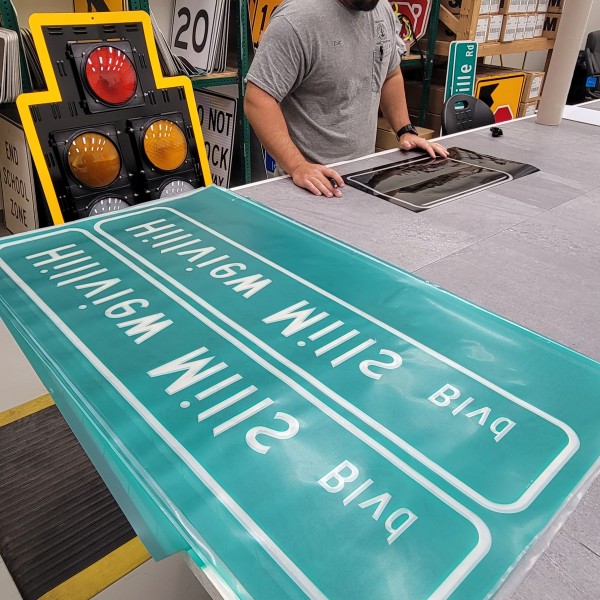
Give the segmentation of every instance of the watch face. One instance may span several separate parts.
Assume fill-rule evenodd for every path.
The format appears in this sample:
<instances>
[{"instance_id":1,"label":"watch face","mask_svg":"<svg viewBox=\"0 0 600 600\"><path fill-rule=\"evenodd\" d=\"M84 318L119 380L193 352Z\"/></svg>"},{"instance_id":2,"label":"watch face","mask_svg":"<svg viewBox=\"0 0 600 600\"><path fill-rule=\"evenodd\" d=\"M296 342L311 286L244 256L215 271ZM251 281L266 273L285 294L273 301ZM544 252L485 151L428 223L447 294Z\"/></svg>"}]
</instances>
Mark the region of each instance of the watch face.
<instances>
[{"instance_id":1,"label":"watch face","mask_svg":"<svg viewBox=\"0 0 600 600\"><path fill-rule=\"evenodd\" d=\"M117 197L105 197L96 201L89 210L88 216L93 216L117 211L130 206L124 199Z\"/></svg>"}]
</instances>

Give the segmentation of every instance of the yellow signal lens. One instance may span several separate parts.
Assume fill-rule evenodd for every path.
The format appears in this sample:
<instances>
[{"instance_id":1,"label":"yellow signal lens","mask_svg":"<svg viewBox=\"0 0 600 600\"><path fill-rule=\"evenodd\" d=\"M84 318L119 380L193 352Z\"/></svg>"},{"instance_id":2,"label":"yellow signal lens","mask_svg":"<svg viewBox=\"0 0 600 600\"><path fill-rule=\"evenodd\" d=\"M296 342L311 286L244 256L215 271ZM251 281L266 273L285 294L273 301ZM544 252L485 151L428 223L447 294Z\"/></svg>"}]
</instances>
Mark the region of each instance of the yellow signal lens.
<instances>
[{"instance_id":1,"label":"yellow signal lens","mask_svg":"<svg viewBox=\"0 0 600 600\"><path fill-rule=\"evenodd\" d=\"M121 158L115 144L105 135L95 132L86 132L77 136L72 142L68 150L67 160L70 171L77 181L90 188L101 188L112 184L119 174L121 167Z\"/></svg>"},{"instance_id":2,"label":"yellow signal lens","mask_svg":"<svg viewBox=\"0 0 600 600\"><path fill-rule=\"evenodd\" d=\"M169 120L161 119L153 122L145 131L143 142L143 148L147 159L153 166L163 171L172 171L180 167L186 159L188 146L186 138L183 131L177 124Z\"/></svg>"}]
</instances>

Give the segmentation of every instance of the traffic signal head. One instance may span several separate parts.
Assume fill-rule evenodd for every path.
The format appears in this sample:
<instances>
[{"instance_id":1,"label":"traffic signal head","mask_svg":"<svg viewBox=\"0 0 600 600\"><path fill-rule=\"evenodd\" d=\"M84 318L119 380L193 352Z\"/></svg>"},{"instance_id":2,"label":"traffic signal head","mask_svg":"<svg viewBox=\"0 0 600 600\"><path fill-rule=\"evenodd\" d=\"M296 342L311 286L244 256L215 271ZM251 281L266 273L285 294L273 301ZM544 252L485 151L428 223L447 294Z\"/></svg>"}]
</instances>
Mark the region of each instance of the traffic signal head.
<instances>
[{"instance_id":1,"label":"traffic signal head","mask_svg":"<svg viewBox=\"0 0 600 600\"><path fill-rule=\"evenodd\" d=\"M36 14L31 17L30 25L49 90L20 95L17 103L51 216L55 224L122 208L153 199L167 198L210 184L211 178L191 83L187 77L163 77L149 17L144 11L119 13L65 14Z\"/></svg>"}]
</instances>

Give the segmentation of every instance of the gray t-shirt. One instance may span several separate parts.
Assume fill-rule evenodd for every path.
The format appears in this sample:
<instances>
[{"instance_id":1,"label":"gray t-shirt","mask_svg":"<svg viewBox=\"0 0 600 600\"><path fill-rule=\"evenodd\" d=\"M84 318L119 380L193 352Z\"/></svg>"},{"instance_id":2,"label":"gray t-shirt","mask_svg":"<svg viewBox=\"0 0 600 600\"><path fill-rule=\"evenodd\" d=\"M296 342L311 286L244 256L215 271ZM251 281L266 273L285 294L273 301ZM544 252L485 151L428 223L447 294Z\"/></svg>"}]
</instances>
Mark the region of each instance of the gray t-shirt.
<instances>
[{"instance_id":1,"label":"gray t-shirt","mask_svg":"<svg viewBox=\"0 0 600 600\"><path fill-rule=\"evenodd\" d=\"M396 19L387 0L381 0L372 12L350 10L337 0L284 0L272 17L248 74L248 80L272 96L279 102L292 139L307 160L323 164L328 164L370 154L374 151L381 88L387 76L399 66L400 61Z\"/></svg>"}]
</instances>

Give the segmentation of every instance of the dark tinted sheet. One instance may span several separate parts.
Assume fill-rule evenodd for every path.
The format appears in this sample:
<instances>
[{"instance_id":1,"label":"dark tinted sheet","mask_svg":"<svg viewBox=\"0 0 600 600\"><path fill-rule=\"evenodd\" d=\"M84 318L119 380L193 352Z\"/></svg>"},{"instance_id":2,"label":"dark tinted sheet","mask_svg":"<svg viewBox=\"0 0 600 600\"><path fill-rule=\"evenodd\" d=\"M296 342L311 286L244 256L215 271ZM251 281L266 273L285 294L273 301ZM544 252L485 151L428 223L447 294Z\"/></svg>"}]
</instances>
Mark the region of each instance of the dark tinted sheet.
<instances>
[{"instance_id":1,"label":"dark tinted sheet","mask_svg":"<svg viewBox=\"0 0 600 600\"><path fill-rule=\"evenodd\" d=\"M407 159L375 169L364 170L346 175L344 179L347 184L365 192L418 212L483 189L539 171L536 167L455 147L449 150L449 158L431 158L427 155Z\"/></svg>"}]
</instances>

